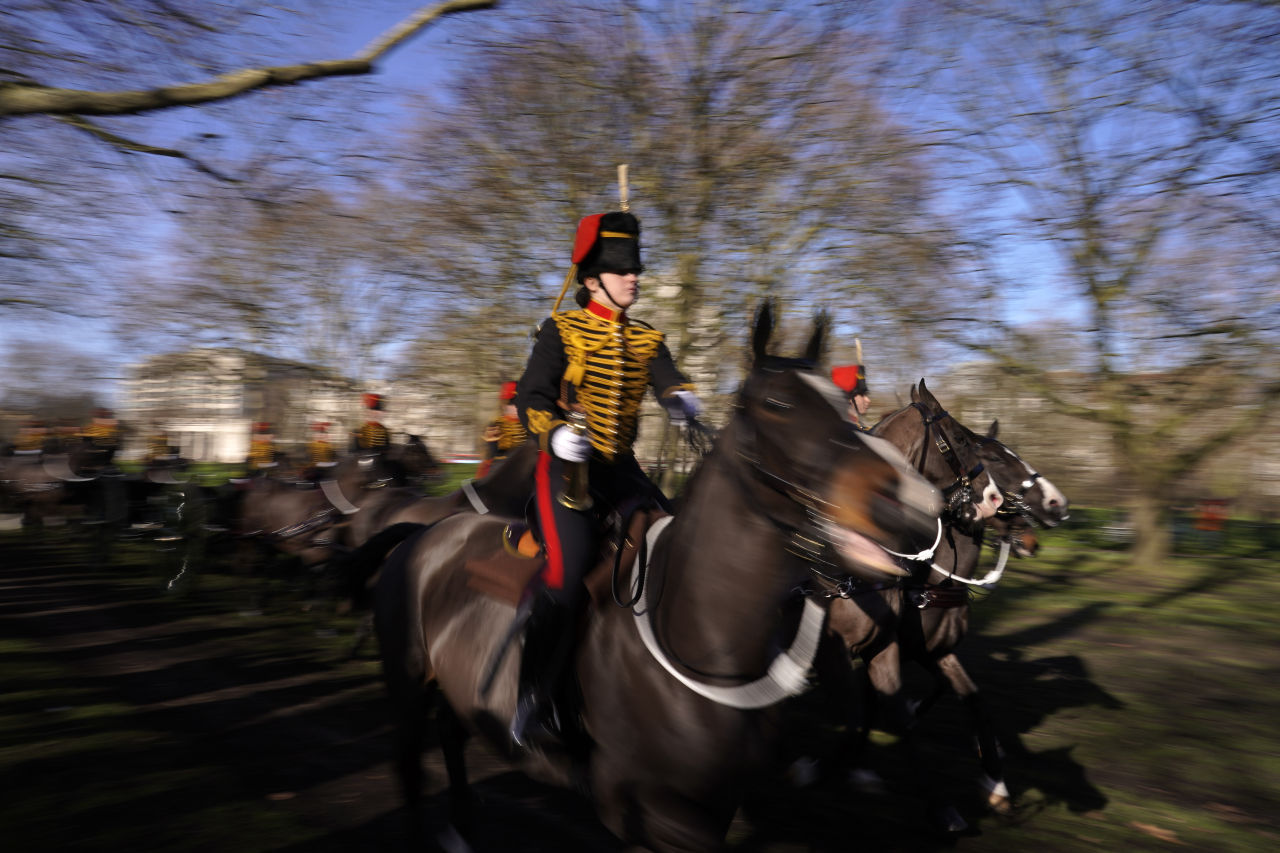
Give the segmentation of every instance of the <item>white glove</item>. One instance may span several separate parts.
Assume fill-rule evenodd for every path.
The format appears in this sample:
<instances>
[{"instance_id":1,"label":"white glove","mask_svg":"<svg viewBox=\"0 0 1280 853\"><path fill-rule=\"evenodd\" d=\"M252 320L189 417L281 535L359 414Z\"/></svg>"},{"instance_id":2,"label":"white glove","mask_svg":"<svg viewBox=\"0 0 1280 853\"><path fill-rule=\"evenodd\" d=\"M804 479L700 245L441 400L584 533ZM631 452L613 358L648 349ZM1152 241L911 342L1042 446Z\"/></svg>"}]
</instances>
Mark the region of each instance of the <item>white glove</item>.
<instances>
[{"instance_id":1,"label":"white glove","mask_svg":"<svg viewBox=\"0 0 1280 853\"><path fill-rule=\"evenodd\" d=\"M560 459L571 462L581 462L589 459L591 452L591 444L587 435L579 433L565 425L561 425L552 432L550 439L550 446L553 454Z\"/></svg>"},{"instance_id":2,"label":"white glove","mask_svg":"<svg viewBox=\"0 0 1280 853\"><path fill-rule=\"evenodd\" d=\"M673 424L682 425L688 420L697 418L701 415L703 408L700 400L693 392L685 390L678 390L672 393L675 399L668 408L669 417Z\"/></svg>"}]
</instances>

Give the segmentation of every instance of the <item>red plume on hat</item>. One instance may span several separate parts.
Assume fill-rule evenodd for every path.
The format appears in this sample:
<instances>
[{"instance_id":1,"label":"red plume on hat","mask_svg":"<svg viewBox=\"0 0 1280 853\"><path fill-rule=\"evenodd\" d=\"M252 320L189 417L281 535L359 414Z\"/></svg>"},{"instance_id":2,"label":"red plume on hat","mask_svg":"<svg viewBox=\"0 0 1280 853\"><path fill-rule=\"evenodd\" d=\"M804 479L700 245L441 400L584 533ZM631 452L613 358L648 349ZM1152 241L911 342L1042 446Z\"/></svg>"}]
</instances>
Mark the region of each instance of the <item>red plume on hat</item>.
<instances>
[{"instance_id":1,"label":"red plume on hat","mask_svg":"<svg viewBox=\"0 0 1280 853\"><path fill-rule=\"evenodd\" d=\"M362 398L364 407L371 410L381 410L383 401L381 395L373 393L365 393Z\"/></svg>"},{"instance_id":2,"label":"red plume on hat","mask_svg":"<svg viewBox=\"0 0 1280 853\"><path fill-rule=\"evenodd\" d=\"M870 396L866 380L866 373L864 364L859 363L850 365L837 366L833 368L831 374L833 382L843 390L850 397L861 395ZM860 341L856 341L858 361L862 362L862 354Z\"/></svg>"},{"instance_id":3,"label":"red plume on hat","mask_svg":"<svg viewBox=\"0 0 1280 853\"><path fill-rule=\"evenodd\" d=\"M577 228L571 263L580 265L595 246L600 232L600 222L604 214L593 214L581 219Z\"/></svg>"},{"instance_id":4,"label":"red plume on hat","mask_svg":"<svg viewBox=\"0 0 1280 853\"><path fill-rule=\"evenodd\" d=\"M515 381L507 381L502 384L500 391L500 400L505 401L511 400L516 396L517 384Z\"/></svg>"}]
</instances>

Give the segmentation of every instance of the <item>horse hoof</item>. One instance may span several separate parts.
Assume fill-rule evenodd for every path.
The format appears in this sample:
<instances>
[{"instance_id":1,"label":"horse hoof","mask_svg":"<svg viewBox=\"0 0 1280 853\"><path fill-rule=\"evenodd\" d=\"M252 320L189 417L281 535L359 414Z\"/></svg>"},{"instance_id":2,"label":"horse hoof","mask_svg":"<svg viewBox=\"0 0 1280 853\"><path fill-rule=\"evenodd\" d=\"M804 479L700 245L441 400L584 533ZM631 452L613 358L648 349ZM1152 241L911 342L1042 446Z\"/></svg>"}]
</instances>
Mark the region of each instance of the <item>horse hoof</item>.
<instances>
[{"instance_id":1,"label":"horse hoof","mask_svg":"<svg viewBox=\"0 0 1280 853\"><path fill-rule=\"evenodd\" d=\"M446 853L472 853L472 847L452 824L436 836L436 840L439 847Z\"/></svg>"},{"instance_id":2,"label":"horse hoof","mask_svg":"<svg viewBox=\"0 0 1280 853\"><path fill-rule=\"evenodd\" d=\"M934 819L940 831L949 835L955 835L965 832L969 826L967 822L953 806L947 806L938 810L935 814Z\"/></svg>"},{"instance_id":3,"label":"horse hoof","mask_svg":"<svg viewBox=\"0 0 1280 853\"><path fill-rule=\"evenodd\" d=\"M1015 806L1009 797L993 793L987 797L987 805L994 813L1002 817L1012 817L1016 812Z\"/></svg>"},{"instance_id":4,"label":"horse hoof","mask_svg":"<svg viewBox=\"0 0 1280 853\"><path fill-rule=\"evenodd\" d=\"M859 792L871 794L884 794L887 790L883 779L873 770L862 768L857 768L849 772L849 783Z\"/></svg>"},{"instance_id":5,"label":"horse hoof","mask_svg":"<svg viewBox=\"0 0 1280 853\"><path fill-rule=\"evenodd\" d=\"M986 800L987 806L996 814L1007 817L1015 814L1015 808L1009 791L1003 780L994 780L988 776L984 776L981 783L987 795Z\"/></svg>"},{"instance_id":6,"label":"horse hoof","mask_svg":"<svg viewBox=\"0 0 1280 853\"><path fill-rule=\"evenodd\" d=\"M785 774L786 781L794 788L807 788L813 786L818 780L820 776L820 765L818 760L812 757L802 756L794 761Z\"/></svg>"}]
</instances>

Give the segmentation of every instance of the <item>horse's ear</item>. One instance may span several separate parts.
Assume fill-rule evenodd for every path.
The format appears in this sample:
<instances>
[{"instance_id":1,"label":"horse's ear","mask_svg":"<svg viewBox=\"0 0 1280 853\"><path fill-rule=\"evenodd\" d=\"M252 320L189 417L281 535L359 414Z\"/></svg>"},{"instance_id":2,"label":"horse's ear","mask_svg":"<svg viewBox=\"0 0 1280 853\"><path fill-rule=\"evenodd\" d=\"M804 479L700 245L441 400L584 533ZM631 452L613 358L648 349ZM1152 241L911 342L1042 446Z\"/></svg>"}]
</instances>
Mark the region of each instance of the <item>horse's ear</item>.
<instances>
[{"instance_id":1,"label":"horse's ear","mask_svg":"<svg viewBox=\"0 0 1280 853\"><path fill-rule=\"evenodd\" d=\"M920 401L928 405L941 408L937 400L927 388L923 376L918 384Z\"/></svg>"},{"instance_id":2,"label":"horse's ear","mask_svg":"<svg viewBox=\"0 0 1280 853\"><path fill-rule=\"evenodd\" d=\"M987 438L992 439L996 439L998 432L998 419L992 421L992 423L986 435Z\"/></svg>"},{"instance_id":3,"label":"horse's ear","mask_svg":"<svg viewBox=\"0 0 1280 853\"><path fill-rule=\"evenodd\" d=\"M822 311L815 317L814 328L804 354L804 360L816 364L821 361L827 331L830 325L830 317L826 311Z\"/></svg>"},{"instance_id":4,"label":"horse's ear","mask_svg":"<svg viewBox=\"0 0 1280 853\"><path fill-rule=\"evenodd\" d=\"M767 346L772 333L774 322L773 299L765 299L757 310L752 335L752 348L755 361L759 362L767 356Z\"/></svg>"},{"instance_id":5,"label":"horse's ear","mask_svg":"<svg viewBox=\"0 0 1280 853\"><path fill-rule=\"evenodd\" d=\"M920 399L916 384L913 384L910 388L910 398L912 403L916 403L920 401Z\"/></svg>"}]
</instances>

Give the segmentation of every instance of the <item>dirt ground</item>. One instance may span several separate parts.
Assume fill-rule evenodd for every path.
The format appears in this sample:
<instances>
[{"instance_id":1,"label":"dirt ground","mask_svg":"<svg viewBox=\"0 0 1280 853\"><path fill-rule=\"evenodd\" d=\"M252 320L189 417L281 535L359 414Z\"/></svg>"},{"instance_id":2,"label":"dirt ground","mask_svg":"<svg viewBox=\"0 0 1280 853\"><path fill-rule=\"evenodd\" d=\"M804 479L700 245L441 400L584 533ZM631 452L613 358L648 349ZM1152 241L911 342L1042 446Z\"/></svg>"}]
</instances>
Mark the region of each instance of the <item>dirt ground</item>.
<instances>
[{"instance_id":1,"label":"dirt ground","mask_svg":"<svg viewBox=\"0 0 1280 853\"><path fill-rule=\"evenodd\" d=\"M65 799L74 800L76 790L133 789L141 796L116 805L101 832L93 826L95 810L72 805L76 815L49 814L35 832L46 832L41 849L116 849L117 825L148 822L158 813L190 812L175 828L183 849L230 849L226 828L211 831L204 814L215 802L226 819L234 821L238 804L285 813L285 821L309 827L306 841L261 849L324 851L399 850L405 845L403 818L389 762L390 737L373 648L352 659L348 654L352 621L328 620L331 601L310 605L294 598L264 604L255 597L196 592L177 602L158 593L163 583L117 584L110 568L66 561L66 549L8 544L0 553L2 636L28 639L66 670L87 709L109 703L125 711L106 729L114 748L97 751L103 764L66 766L56 757L29 759L18 770L66 777ZM586 804L569 794L530 783L475 742L469 747L470 772L488 814L501 819L482 823L477 839L481 849L520 851L611 849L612 837L596 823ZM78 717L76 705L43 708L46 718L64 717L68 738L103 723ZM434 750L426 756L432 814L442 809L443 766ZM210 767L166 792L157 778ZM279 645L282 624L291 644L304 637L302 647ZM115 732L138 743L120 748ZM9 675L25 668L9 656ZM9 687L30 687L20 673ZM226 610L226 601L241 601L240 609ZM88 824L69 829L65 819ZM167 849L166 841L145 849Z\"/></svg>"},{"instance_id":2,"label":"dirt ground","mask_svg":"<svg viewBox=\"0 0 1280 853\"><path fill-rule=\"evenodd\" d=\"M397 851L407 849L402 810L389 763L390 736L373 649L349 656L352 619L334 618L330 600L308 601L296 587L272 584L224 572L179 576L181 565L119 554L109 563L83 544L7 536L0 543L0 629L7 699L1 704L0 765L12 794L1 813L15 850ZM985 814L971 783L977 764L967 753L959 711L943 704L921 737L947 744L928 748L942 784L974 826L966 836L943 840L923 831L919 803L894 793L860 794L843 781L800 791L779 783L753 798L729 832L730 848L757 853L862 849L891 851L1024 850L1032 843L1046 851L1095 849L1108 835L1064 837L1050 823L1047 838L1033 832L1037 810L1061 805L1099 825L1109 799L1096 780L1106 769L1086 767L1070 750L1026 749L1011 759L1014 771L1037 782L1040 799L1009 822ZM473 740L468 756L483 815L473 846L480 851L612 851L620 849L580 797L530 782ZM1084 708L1118 708L1121 703L1095 683L1079 662L1063 656L1047 668L974 639L977 657L997 661L1012 679L1039 680L1050 687L1041 706L1022 704L1012 724L1027 743L1048 714ZM444 771L433 749L427 755L430 815L442 817ZM1168 849L1170 841L1141 830L1128 849Z\"/></svg>"}]
</instances>

